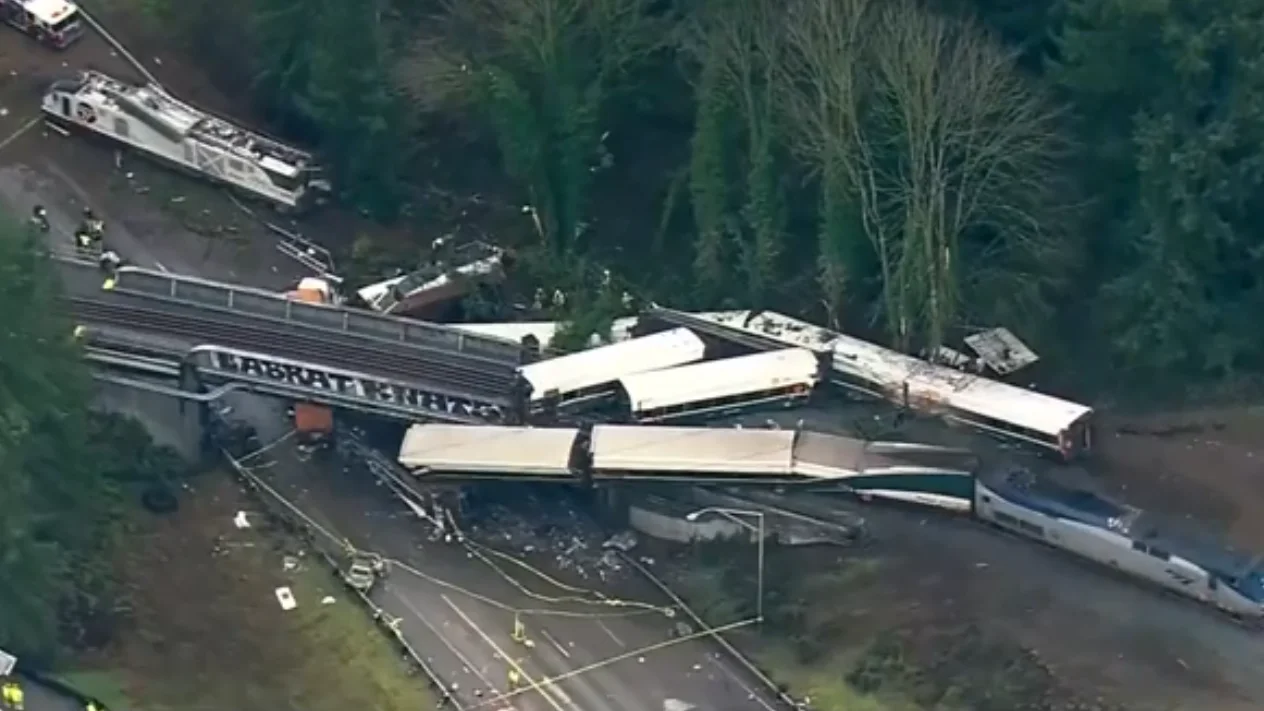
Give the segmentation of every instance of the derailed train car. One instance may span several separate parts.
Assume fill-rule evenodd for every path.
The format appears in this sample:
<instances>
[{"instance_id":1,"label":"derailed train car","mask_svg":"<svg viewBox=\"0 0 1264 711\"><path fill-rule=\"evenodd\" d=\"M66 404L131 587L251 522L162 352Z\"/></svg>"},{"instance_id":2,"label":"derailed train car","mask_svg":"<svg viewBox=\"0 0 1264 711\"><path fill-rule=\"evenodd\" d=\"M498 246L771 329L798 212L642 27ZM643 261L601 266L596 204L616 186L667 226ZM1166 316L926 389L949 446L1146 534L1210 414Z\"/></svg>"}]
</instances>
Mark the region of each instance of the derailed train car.
<instances>
[{"instance_id":1,"label":"derailed train car","mask_svg":"<svg viewBox=\"0 0 1264 711\"><path fill-rule=\"evenodd\" d=\"M1164 520L1154 514L1085 490L1066 487L1023 469L1006 469L977 476L972 513L979 519L1026 538L1033 539L1212 606L1244 620L1264 620L1264 567L1259 556L1245 555L1216 540Z\"/></svg>"}]
</instances>

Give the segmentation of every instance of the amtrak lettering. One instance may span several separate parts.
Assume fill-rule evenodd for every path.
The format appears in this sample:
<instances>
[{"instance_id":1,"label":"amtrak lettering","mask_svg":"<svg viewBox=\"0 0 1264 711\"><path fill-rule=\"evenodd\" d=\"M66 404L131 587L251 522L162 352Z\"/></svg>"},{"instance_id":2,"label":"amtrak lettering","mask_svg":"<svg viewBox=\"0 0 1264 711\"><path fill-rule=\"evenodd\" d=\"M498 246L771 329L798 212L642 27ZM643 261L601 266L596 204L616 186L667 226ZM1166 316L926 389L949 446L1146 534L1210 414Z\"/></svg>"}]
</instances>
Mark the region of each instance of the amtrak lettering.
<instances>
[{"instance_id":1,"label":"amtrak lettering","mask_svg":"<svg viewBox=\"0 0 1264 711\"><path fill-rule=\"evenodd\" d=\"M498 405L435 393L394 383L287 362L276 362L258 357L218 350L210 351L212 365L216 370L248 377L266 379L289 385L310 388L385 404L402 405L421 410L496 421L502 419L503 411Z\"/></svg>"}]
</instances>

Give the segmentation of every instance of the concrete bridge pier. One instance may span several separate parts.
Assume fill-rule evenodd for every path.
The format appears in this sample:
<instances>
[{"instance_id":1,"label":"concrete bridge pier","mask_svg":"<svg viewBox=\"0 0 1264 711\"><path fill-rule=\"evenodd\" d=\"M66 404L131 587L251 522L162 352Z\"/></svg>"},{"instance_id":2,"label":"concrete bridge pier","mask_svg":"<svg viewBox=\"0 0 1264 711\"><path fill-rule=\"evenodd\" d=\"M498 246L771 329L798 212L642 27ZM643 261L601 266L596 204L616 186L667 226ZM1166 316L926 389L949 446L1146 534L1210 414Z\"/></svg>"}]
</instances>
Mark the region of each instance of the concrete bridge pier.
<instances>
[{"instance_id":1,"label":"concrete bridge pier","mask_svg":"<svg viewBox=\"0 0 1264 711\"><path fill-rule=\"evenodd\" d=\"M103 381L97 383L97 396L94 403L95 408L101 411L134 417L146 427L157 444L170 446L191 462L200 461L203 426L202 404L184 400L138 388Z\"/></svg>"}]
</instances>

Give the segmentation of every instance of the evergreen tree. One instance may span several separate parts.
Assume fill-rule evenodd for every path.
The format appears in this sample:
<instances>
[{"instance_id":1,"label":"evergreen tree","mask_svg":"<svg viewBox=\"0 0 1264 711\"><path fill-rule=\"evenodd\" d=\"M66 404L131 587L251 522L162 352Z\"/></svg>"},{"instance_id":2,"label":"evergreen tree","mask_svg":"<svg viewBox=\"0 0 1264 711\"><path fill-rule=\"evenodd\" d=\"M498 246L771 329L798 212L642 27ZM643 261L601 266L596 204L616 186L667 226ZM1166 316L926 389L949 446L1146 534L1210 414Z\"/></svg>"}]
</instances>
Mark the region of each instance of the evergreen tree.
<instances>
[{"instance_id":1,"label":"evergreen tree","mask_svg":"<svg viewBox=\"0 0 1264 711\"><path fill-rule=\"evenodd\" d=\"M95 547L108 490L102 479L94 473L88 450L87 407L91 389L68 323L58 312L56 280L36 236L7 219L0 219L0 303L5 303L6 317L0 332L0 500L6 509L0 519L0 646L39 659L55 652L61 606L70 598L76 582L88 587L92 581L75 579L83 551Z\"/></svg>"}]
</instances>

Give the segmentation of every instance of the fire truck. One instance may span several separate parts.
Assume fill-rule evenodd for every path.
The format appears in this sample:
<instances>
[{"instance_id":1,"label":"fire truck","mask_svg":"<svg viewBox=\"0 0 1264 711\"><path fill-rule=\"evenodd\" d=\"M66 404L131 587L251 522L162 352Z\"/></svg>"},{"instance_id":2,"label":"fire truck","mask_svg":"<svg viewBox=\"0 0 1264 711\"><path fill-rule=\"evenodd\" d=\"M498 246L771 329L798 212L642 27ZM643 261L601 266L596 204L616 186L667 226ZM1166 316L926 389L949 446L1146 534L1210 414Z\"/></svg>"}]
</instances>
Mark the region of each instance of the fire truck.
<instances>
[{"instance_id":1,"label":"fire truck","mask_svg":"<svg viewBox=\"0 0 1264 711\"><path fill-rule=\"evenodd\" d=\"M82 17L78 7L67 0L0 0L0 18L14 27L33 37L40 42L57 49L66 48L84 34L84 27Z\"/></svg>"}]
</instances>

